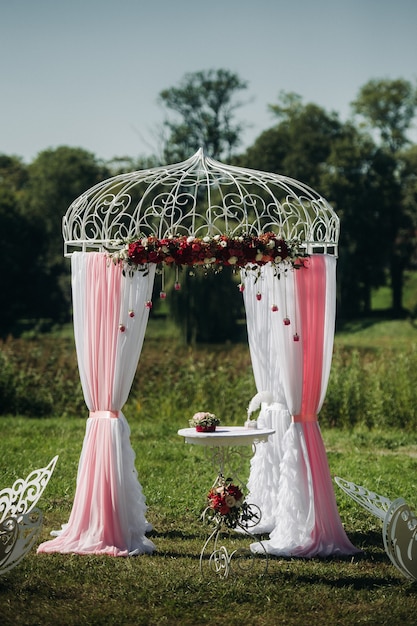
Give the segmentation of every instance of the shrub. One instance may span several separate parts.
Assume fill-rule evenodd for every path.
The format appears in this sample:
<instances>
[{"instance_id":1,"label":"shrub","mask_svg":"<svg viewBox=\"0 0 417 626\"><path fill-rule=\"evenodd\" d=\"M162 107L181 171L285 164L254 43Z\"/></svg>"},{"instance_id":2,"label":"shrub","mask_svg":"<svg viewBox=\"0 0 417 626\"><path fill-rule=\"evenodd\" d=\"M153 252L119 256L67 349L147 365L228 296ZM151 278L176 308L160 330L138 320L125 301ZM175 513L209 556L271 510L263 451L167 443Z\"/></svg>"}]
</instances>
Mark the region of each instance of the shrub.
<instances>
[{"instance_id":1,"label":"shrub","mask_svg":"<svg viewBox=\"0 0 417 626\"><path fill-rule=\"evenodd\" d=\"M386 350L353 350L343 347L335 348L327 395L320 416L320 421L329 426L352 427L356 425L363 425L367 427L393 427L413 429L417 426L417 349L412 345L408 348Z\"/></svg>"},{"instance_id":2,"label":"shrub","mask_svg":"<svg viewBox=\"0 0 417 626\"><path fill-rule=\"evenodd\" d=\"M142 353L127 405L124 409L126 415L144 421L164 418L170 430L175 425L188 424L188 420L196 411L209 410L219 416L223 423L243 424L250 398L256 393L247 343L187 347L167 338L151 339L145 341ZM320 421L324 426L350 428L359 425L369 428L395 427L409 429L417 428L417 349L412 345L396 349L347 348L336 343L327 393L320 415ZM49 335L34 340L10 339L0 345L0 415L20 415L34 417L63 416L87 416L80 383L73 338L56 338Z\"/></svg>"}]
</instances>

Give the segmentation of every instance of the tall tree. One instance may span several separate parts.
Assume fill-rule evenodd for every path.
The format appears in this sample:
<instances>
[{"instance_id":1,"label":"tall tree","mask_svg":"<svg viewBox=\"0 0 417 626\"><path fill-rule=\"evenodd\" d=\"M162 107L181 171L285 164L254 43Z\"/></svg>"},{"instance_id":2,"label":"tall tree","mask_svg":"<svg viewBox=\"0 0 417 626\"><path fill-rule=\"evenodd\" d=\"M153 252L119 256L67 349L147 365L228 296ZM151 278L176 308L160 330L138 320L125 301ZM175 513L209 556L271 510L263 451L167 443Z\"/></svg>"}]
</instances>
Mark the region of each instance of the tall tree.
<instances>
[{"instance_id":1,"label":"tall tree","mask_svg":"<svg viewBox=\"0 0 417 626\"><path fill-rule=\"evenodd\" d=\"M211 70L189 73L185 75L178 87L173 87L163 90L158 97L162 105L176 114L176 119L167 119L163 125L168 131L164 151L164 157L168 162L181 161L191 156L201 147L210 157L221 160L229 159L240 142L243 125L235 121L235 112L242 104L235 99L238 92L247 88L247 83L236 74L224 69Z\"/></svg>"},{"instance_id":2,"label":"tall tree","mask_svg":"<svg viewBox=\"0 0 417 626\"><path fill-rule=\"evenodd\" d=\"M90 153L80 148L63 146L43 151L28 167L28 180L25 189L25 198L24 207L25 215L36 221L37 224L42 226L40 236L44 240L38 244L44 246L44 257L43 261L46 277L44 293L38 294L51 315L57 321L67 318L69 314L70 290L68 265L63 258L62 219L70 204L84 191L110 175L109 170Z\"/></svg>"},{"instance_id":3,"label":"tall tree","mask_svg":"<svg viewBox=\"0 0 417 626\"><path fill-rule=\"evenodd\" d=\"M386 79L371 79L359 91L358 97L352 103L353 111L362 117L366 125L371 131L376 129L379 133L382 145L388 149L391 153L395 153L410 143L407 135L415 115L417 103L417 88L408 81L403 79L390 80Z\"/></svg>"},{"instance_id":4,"label":"tall tree","mask_svg":"<svg viewBox=\"0 0 417 626\"><path fill-rule=\"evenodd\" d=\"M278 118L278 124L262 134L241 158L242 164L257 169L264 169L293 177L311 186L324 195L334 207L341 220L340 260L339 265L339 315L347 318L370 311L372 288L381 285L385 281L384 264L381 259L381 249L387 262L384 243L389 238L387 221L384 216L398 190L393 173L394 166L392 157L377 147L372 139L351 124L342 124L335 113L328 113L320 107L312 103L304 105L297 94L281 92L278 103L269 107Z\"/></svg>"},{"instance_id":5,"label":"tall tree","mask_svg":"<svg viewBox=\"0 0 417 626\"><path fill-rule=\"evenodd\" d=\"M15 178L16 168L12 173L12 177L8 179L3 168L0 183L0 245L2 256L5 261L4 269L0 274L0 291L3 295L2 305L0 309L0 337L5 337L10 334L18 334L22 328L22 320L38 321L43 317L43 313L38 294L43 287L45 275L42 262L43 246L40 224L20 212L20 189L17 179L21 177L22 171Z\"/></svg>"},{"instance_id":6,"label":"tall tree","mask_svg":"<svg viewBox=\"0 0 417 626\"><path fill-rule=\"evenodd\" d=\"M164 159L169 163L182 161L193 155L199 148L203 148L207 155L218 160L229 160L240 141L243 124L235 122L235 111L241 104L236 99L237 93L245 89L247 84L236 74L224 69L217 69L186 74L178 87L172 87L160 92L160 102L170 111L174 112L176 119L167 119L163 125L168 132L164 150ZM181 328L184 339L188 343L199 342L221 342L227 339L233 339L237 329L237 318L242 312L241 299L237 302L237 288L228 271L217 275L208 274L204 276L197 272L190 280L188 275L183 278L184 285L181 293L173 294L168 301L171 314Z\"/></svg>"},{"instance_id":7,"label":"tall tree","mask_svg":"<svg viewBox=\"0 0 417 626\"><path fill-rule=\"evenodd\" d=\"M354 113L362 117L367 128L371 131L375 131L379 136L380 148L397 161L396 174L398 186L401 175L399 152L410 143L407 135L416 113L417 101L417 88L408 81L401 79L394 80L380 79L374 79L365 84L360 90L357 98L352 104ZM387 208L385 218L390 227L389 257L389 268L392 293L392 311L397 315L402 314L403 275L408 263L408 256L404 232L412 228L410 217L403 203L400 191L395 194L391 193L391 203ZM390 192L394 191L395 184L392 184Z\"/></svg>"},{"instance_id":8,"label":"tall tree","mask_svg":"<svg viewBox=\"0 0 417 626\"><path fill-rule=\"evenodd\" d=\"M387 259L387 248L384 244L389 238L389 227L385 218L386 209L392 200L394 168L395 164L392 158L376 146L371 137L361 132L350 123L346 123L338 138L334 141L321 178L321 188L323 193L329 200L341 220L341 232L339 250L338 277L338 296L339 318L347 319L371 312L371 297L372 289L385 284L385 270Z\"/></svg>"},{"instance_id":9,"label":"tall tree","mask_svg":"<svg viewBox=\"0 0 417 626\"><path fill-rule=\"evenodd\" d=\"M241 159L246 166L274 172L295 178L315 188L319 183L322 168L330 152L333 140L338 136L342 125L335 113L328 113L322 108L312 103L304 105L299 94L281 92L277 104L268 106L278 120L277 125L261 134L260 136Z\"/></svg>"},{"instance_id":10,"label":"tall tree","mask_svg":"<svg viewBox=\"0 0 417 626\"><path fill-rule=\"evenodd\" d=\"M417 145L413 145L399 153L400 167L400 181L401 185L403 210L407 220L408 229L403 229L399 234L403 241L403 248L408 263L412 269L417 269Z\"/></svg>"},{"instance_id":11,"label":"tall tree","mask_svg":"<svg viewBox=\"0 0 417 626\"><path fill-rule=\"evenodd\" d=\"M26 185L28 177L28 169L21 158L17 156L12 156L4 154L0 154L0 185L3 189L7 188L19 195Z\"/></svg>"}]
</instances>

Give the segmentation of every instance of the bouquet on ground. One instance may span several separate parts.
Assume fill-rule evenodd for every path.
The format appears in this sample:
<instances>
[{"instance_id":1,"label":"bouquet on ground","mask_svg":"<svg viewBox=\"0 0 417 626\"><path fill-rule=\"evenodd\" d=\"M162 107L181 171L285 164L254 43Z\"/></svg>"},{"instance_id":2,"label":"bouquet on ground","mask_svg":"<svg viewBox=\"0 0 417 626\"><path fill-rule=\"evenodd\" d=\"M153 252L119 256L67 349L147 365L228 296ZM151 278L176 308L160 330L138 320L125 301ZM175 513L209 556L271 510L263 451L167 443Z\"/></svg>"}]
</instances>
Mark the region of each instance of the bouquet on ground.
<instances>
[{"instance_id":1,"label":"bouquet on ground","mask_svg":"<svg viewBox=\"0 0 417 626\"><path fill-rule=\"evenodd\" d=\"M219 417L218 419L215 414L207 412L197 412L189 422L190 427L195 427L197 431L202 432L214 432L216 428L220 423Z\"/></svg>"}]
</instances>

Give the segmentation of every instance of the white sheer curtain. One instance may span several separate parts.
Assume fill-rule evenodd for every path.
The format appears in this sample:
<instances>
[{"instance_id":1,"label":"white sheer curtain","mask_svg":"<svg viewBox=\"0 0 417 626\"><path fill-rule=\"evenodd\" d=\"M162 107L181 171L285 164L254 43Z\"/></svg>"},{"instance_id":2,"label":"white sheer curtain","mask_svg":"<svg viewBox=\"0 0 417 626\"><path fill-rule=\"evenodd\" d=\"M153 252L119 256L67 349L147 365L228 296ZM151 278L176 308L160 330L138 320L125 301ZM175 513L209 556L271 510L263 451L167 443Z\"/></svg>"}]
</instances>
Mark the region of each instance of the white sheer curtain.
<instances>
[{"instance_id":1,"label":"white sheer curtain","mask_svg":"<svg viewBox=\"0 0 417 626\"><path fill-rule=\"evenodd\" d=\"M152 552L156 546L144 535L150 527L146 519L146 505L135 467L135 455L130 442L130 429L121 409L127 400L142 347L149 313L147 302L151 299L155 270L153 263L146 272L136 272L123 276L121 267L115 265L102 253L73 253L72 260L72 278L75 338L80 377L86 404L90 411L79 464L75 497L69 521L55 539L41 544L39 552L71 552L81 554L106 554L124 556Z\"/></svg>"},{"instance_id":2,"label":"white sheer curtain","mask_svg":"<svg viewBox=\"0 0 417 626\"><path fill-rule=\"evenodd\" d=\"M279 471L279 485L275 494L274 525L268 541L252 544L251 549L255 552L266 552L277 555L312 557L334 554L351 554L357 552L346 536L338 513L326 454L317 419L325 396L330 370L334 335L336 275L336 261L334 257L323 255L312 255L302 269L288 272L279 279L268 268L263 274L266 291L273 295L280 310L272 314L270 326L265 327L277 352L281 364L280 373L287 406L292 416L292 421L282 440L282 456Z\"/></svg>"},{"instance_id":3,"label":"white sheer curtain","mask_svg":"<svg viewBox=\"0 0 417 626\"><path fill-rule=\"evenodd\" d=\"M274 271L270 265L261 267L261 275L257 277L249 273L248 277L242 270L241 277L244 288L243 295L246 314L249 347L256 386L258 393L253 400L257 404L258 398L262 408L257 419L259 428L274 428L276 433L266 442L258 445L252 459L249 477L247 502L258 505L262 512L261 522L252 531L258 533L264 533L273 531L275 523L280 472L280 464L283 453L282 445L283 437L291 422L291 417L286 405L281 377L280 354L280 346L272 332L272 323L277 311L272 311L272 307L276 305L275 294L269 287L267 275Z\"/></svg>"}]
</instances>

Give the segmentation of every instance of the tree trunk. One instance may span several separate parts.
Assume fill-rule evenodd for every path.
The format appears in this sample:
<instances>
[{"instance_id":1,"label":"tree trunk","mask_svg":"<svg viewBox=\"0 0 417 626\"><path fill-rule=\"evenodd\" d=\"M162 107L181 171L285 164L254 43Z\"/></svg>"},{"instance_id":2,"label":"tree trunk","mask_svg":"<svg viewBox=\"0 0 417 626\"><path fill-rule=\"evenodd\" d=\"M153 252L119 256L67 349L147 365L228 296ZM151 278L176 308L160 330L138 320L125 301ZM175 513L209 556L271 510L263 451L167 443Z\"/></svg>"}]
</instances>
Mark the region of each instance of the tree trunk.
<instances>
[{"instance_id":1,"label":"tree trunk","mask_svg":"<svg viewBox=\"0 0 417 626\"><path fill-rule=\"evenodd\" d=\"M396 317L402 315L403 309L402 299L403 293L403 265L400 259L396 255L392 255L390 271L391 279L392 301L392 307L393 313Z\"/></svg>"}]
</instances>

